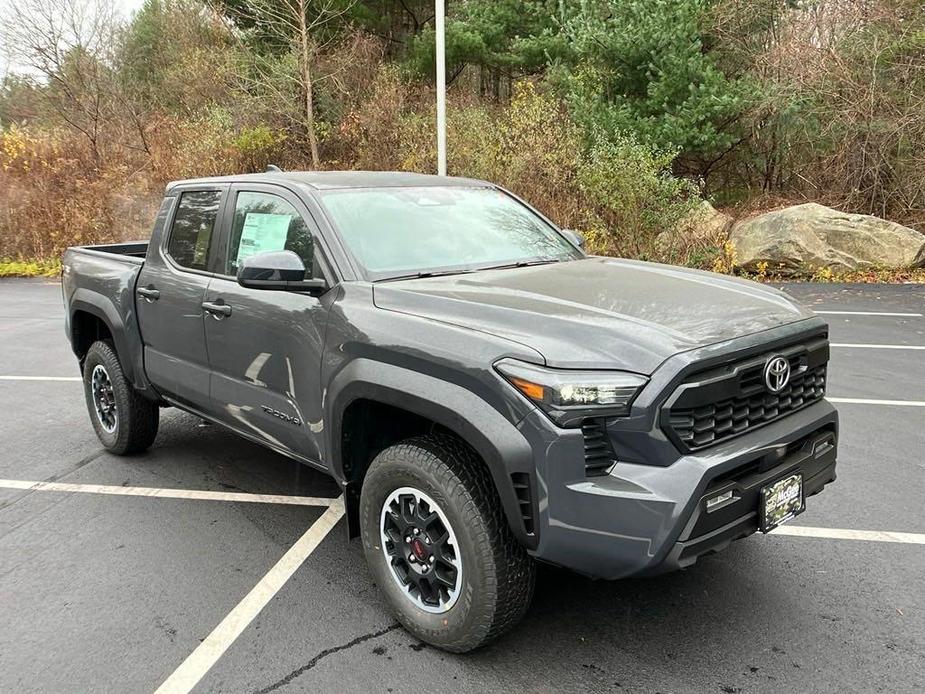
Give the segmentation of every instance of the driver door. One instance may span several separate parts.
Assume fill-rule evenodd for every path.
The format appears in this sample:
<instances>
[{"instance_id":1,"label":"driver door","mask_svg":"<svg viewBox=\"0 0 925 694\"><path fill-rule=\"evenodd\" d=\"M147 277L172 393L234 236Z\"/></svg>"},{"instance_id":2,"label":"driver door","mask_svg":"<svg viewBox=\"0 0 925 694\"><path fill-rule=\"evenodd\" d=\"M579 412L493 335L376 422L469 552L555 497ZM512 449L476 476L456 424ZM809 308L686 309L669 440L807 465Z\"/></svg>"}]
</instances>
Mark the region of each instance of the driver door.
<instances>
[{"instance_id":1,"label":"driver door","mask_svg":"<svg viewBox=\"0 0 925 694\"><path fill-rule=\"evenodd\" d=\"M231 188L223 272L215 276L207 289L205 305L215 307L206 314L206 337L211 371L210 384L212 415L235 429L286 453L321 464L322 420L320 376L324 337L332 291L319 298L298 292L243 288L235 279L238 263L248 256L262 251L291 250L301 257L306 268L306 277L326 278L331 285L332 276L323 266L317 243L317 229L308 211L295 195L275 185L237 184Z\"/></svg>"}]
</instances>

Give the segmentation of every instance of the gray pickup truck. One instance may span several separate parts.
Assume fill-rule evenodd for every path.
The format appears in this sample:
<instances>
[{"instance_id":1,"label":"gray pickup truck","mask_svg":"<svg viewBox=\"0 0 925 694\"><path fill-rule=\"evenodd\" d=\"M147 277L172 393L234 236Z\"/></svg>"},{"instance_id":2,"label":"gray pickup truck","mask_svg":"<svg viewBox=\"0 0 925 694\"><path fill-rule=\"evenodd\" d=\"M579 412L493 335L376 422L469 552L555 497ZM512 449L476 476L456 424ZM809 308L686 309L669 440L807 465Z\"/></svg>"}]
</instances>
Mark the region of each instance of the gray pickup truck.
<instances>
[{"instance_id":1,"label":"gray pickup truck","mask_svg":"<svg viewBox=\"0 0 925 694\"><path fill-rule=\"evenodd\" d=\"M465 652L497 637L522 618L532 596L536 559L607 580L682 568L758 530L766 532L804 511L805 499L835 479L838 414L824 398L829 349L826 323L773 288L730 277L656 264L585 255L579 234L558 228L525 202L489 182L398 173L347 172L273 173L180 181L168 186L149 242L73 248L64 255L63 284L68 336L82 370L90 419L104 447L117 454L139 453L155 442L160 407L176 406L331 475L342 485L349 535L361 538L371 574L402 624L422 640L450 651Z\"/></svg>"}]
</instances>

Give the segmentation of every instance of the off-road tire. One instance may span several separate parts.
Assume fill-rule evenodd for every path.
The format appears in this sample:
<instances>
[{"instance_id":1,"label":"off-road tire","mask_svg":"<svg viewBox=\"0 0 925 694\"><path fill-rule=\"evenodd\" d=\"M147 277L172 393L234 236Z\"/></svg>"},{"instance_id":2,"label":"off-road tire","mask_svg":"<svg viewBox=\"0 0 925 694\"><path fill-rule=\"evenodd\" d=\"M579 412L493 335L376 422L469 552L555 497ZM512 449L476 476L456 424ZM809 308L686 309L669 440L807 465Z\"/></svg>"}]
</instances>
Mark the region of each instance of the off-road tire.
<instances>
[{"instance_id":1,"label":"off-road tire","mask_svg":"<svg viewBox=\"0 0 925 694\"><path fill-rule=\"evenodd\" d=\"M377 585L385 595L398 621L412 634L426 643L450 652L466 652L489 643L510 629L523 617L531 602L535 580L535 564L510 530L489 472L474 451L462 441L448 435L428 435L407 440L382 450L370 465L361 490L360 514L362 539L369 569ZM382 548L380 524L383 505L393 492L404 487L417 489L435 501L447 517L457 540L462 558L462 576L458 600L446 611L435 614L419 608L398 584Z\"/></svg>"},{"instance_id":2,"label":"off-road tire","mask_svg":"<svg viewBox=\"0 0 925 694\"><path fill-rule=\"evenodd\" d=\"M117 455L128 455L145 451L153 442L157 434L159 422L159 407L136 392L125 376L114 348L108 341L97 341L89 349L83 365L83 377L86 403L91 421L99 439L106 449ZM106 431L95 408L92 381L94 369L100 365L104 368L110 384L117 417L113 431Z\"/></svg>"}]
</instances>

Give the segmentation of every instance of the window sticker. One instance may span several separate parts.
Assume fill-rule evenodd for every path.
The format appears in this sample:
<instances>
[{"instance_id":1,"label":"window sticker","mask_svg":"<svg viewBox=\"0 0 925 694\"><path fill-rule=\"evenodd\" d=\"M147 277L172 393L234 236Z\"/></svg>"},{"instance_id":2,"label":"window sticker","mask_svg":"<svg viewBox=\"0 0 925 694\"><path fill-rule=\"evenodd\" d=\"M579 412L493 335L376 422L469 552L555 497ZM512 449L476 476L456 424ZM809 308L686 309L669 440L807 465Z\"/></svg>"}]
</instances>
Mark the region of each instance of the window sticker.
<instances>
[{"instance_id":1,"label":"window sticker","mask_svg":"<svg viewBox=\"0 0 925 694\"><path fill-rule=\"evenodd\" d=\"M205 266L207 254L209 246L212 229L212 225L204 222L200 225L200 230L197 237L193 260L193 266Z\"/></svg>"},{"instance_id":2,"label":"window sticker","mask_svg":"<svg viewBox=\"0 0 925 694\"><path fill-rule=\"evenodd\" d=\"M261 213L250 212L246 215L239 243L236 260L238 266L246 258L252 255L267 251L277 251L284 250L292 216L283 214Z\"/></svg>"}]
</instances>

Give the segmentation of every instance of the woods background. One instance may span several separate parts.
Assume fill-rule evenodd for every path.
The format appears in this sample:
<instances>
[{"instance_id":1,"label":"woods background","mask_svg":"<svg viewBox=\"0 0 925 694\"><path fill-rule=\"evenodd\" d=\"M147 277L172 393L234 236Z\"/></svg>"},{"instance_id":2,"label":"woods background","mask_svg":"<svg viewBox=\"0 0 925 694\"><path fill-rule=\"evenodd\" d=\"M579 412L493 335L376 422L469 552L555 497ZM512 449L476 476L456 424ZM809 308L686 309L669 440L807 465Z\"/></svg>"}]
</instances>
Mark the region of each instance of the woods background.
<instances>
[{"instance_id":1,"label":"woods background","mask_svg":"<svg viewBox=\"0 0 925 694\"><path fill-rule=\"evenodd\" d=\"M449 174L494 180L529 200L558 223L585 232L592 251L730 271L729 250L719 238L678 232L703 198L736 216L807 199L848 211L876 214L925 232L925 10L918 0L448 0ZM225 0L150 0L128 21L103 0L18 0L0 30L0 49L26 71L5 76L0 87L0 259L52 270L65 246L146 237L165 183L180 178L263 170L269 162L290 170L324 168L435 171L433 0Z\"/></svg>"}]
</instances>

